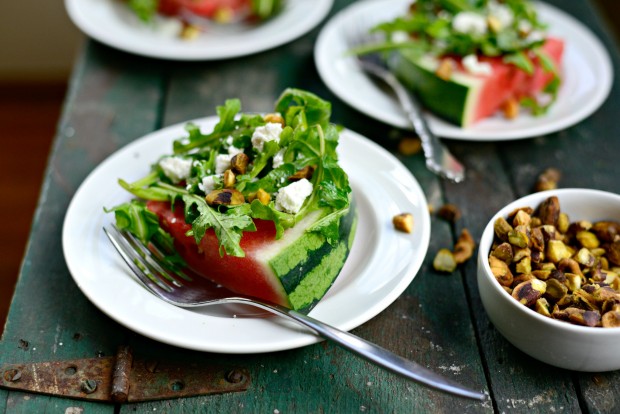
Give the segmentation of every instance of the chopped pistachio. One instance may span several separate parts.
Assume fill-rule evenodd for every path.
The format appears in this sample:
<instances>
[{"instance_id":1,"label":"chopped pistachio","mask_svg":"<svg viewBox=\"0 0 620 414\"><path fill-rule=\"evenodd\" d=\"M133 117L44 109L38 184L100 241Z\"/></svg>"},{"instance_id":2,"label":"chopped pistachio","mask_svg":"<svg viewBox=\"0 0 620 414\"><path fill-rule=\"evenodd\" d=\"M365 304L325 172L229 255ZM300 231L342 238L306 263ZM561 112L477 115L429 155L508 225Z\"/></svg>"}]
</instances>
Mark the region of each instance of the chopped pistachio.
<instances>
[{"instance_id":1,"label":"chopped pistachio","mask_svg":"<svg viewBox=\"0 0 620 414\"><path fill-rule=\"evenodd\" d=\"M620 327L620 312L616 311L612 311L604 314L601 319L601 323L602 327L607 328L613 328Z\"/></svg>"},{"instance_id":2,"label":"chopped pistachio","mask_svg":"<svg viewBox=\"0 0 620 414\"><path fill-rule=\"evenodd\" d=\"M512 284L513 288L524 282L535 279L537 278L534 275L530 274L519 274L518 276L514 277Z\"/></svg>"},{"instance_id":3,"label":"chopped pistachio","mask_svg":"<svg viewBox=\"0 0 620 414\"><path fill-rule=\"evenodd\" d=\"M502 107L504 115L506 119L514 119L518 117L520 110L520 105L518 100L513 98L508 98L505 102Z\"/></svg>"},{"instance_id":4,"label":"chopped pistachio","mask_svg":"<svg viewBox=\"0 0 620 414\"><path fill-rule=\"evenodd\" d=\"M284 128L285 124L285 121L281 114L277 113L268 113L270 114L266 114L263 118L265 122L270 123L278 123L282 125Z\"/></svg>"},{"instance_id":5,"label":"chopped pistachio","mask_svg":"<svg viewBox=\"0 0 620 414\"><path fill-rule=\"evenodd\" d=\"M532 279L523 282L518 285L513 289L512 296L523 305L530 307L534 306L537 300L540 299L546 290L546 283L542 281L536 279Z\"/></svg>"},{"instance_id":6,"label":"chopped pistachio","mask_svg":"<svg viewBox=\"0 0 620 414\"><path fill-rule=\"evenodd\" d=\"M520 262L523 258L527 257L531 257L531 252L529 248L526 247L524 248L513 247L513 263L515 263Z\"/></svg>"},{"instance_id":7,"label":"chopped pistachio","mask_svg":"<svg viewBox=\"0 0 620 414\"><path fill-rule=\"evenodd\" d=\"M235 155L231 158L231 169L237 174L245 174L247 170L247 167L249 163L249 157L244 153L240 153Z\"/></svg>"},{"instance_id":8,"label":"chopped pistachio","mask_svg":"<svg viewBox=\"0 0 620 414\"><path fill-rule=\"evenodd\" d=\"M549 240L548 244L547 242L546 256L551 262L556 263L565 258L569 258L573 255L570 250L562 241L556 240Z\"/></svg>"},{"instance_id":9,"label":"chopped pistachio","mask_svg":"<svg viewBox=\"0 0 620 414\"><path fill-rule=\"evenodd\" d=\"M444 58L440 62L434 74L441 79L446 80L446 81L450 80L454 71L455 63L452 59Z\"/></svg>"},{"instance_id":10,"label":"chopped pistachio","mask_svg":"<svg viewBox=\"0 0 620 414\"><path fill-rule=\"evenodd\" d=\"M613 243L609 244L607 248L606 249L608 260L615 265L616 265L620 266L620 241L614 241Z\"/></svg>"},{"instance_id":11,"label":"chopped pistachio","mask_svg":"<svg viewBox=\"0 0 620 414\"><path fill-rule=\"evenodd\" d=\"M578 231L575 237L584 248L591 249L598 248L600 244L599 241L594 233L587 231Z\"/></svg>"},{"instance_id":12,"label":"chopped pistachio","mask_svg":"<svg viewBox=\"0 0 620 414\"><path fill-rule=\"evenodd\" d=\"M530 257L525 257L522 259L516 265L516 272L518 273L522 273L530 274L532 270L531 265L531 261Z\"/></svg>"},{"instance_id":13,"label":"chopped pistachio","mask_svg":"<svg viewBox=\"0 0 620 414\"><path fill-rule=\"evenodd\" d=\"M453 223L460 219L461 216L461 212L457 205L447 203L443 205L437 212L437 216L449 222Z\"/></svg>"},{"instance_id":14,"label":"chopped pistachio","mask_svg":"<svg viewBox=\"0 0 620 414\"><path fill-rule=\"evenodd\" d=\"M571 292L572 292L576 291L582 287L583 280L583 276L579 275L580 274L569 273L565 273L566 281L564 282L569 290Z\"/></svg>"},{"instance_id":15,"label":"chopped pistachio","mask_svg":"<svg viewBox=\"0 0 620 414\"><path fill-rule=\"evenodd\" d=\"M268 205L271 200L271 198L270 194L265 191L264 189L260 188L256 193L256 199L257 199L264 205Z\"/></svg>"},{"instance_id":16,"label":"chopped pistachio","mask_svg":"<svg viewBox=\"0 0 620 414\"><path fill-rule=\"evenodd\" d=\"M548 168L539 175L537 181L535 185L535 191L538 192L547 190L556 189L559 181L561 177L561 172L554 168Z\"/></svg>"},{"instance_id":17,"label":"chopped pistachio","mask_svg":"<svg viewBox=\"0 0 620 414\"><path fill-rule=\"evenodd\" d=\"M513 230L508 233L508 240L511 245L523 248L527 247L529 243L529 240L526 234L522 232L515 230Z\"/></svg>"},{"instance_id":18,"label":"chopped pistachio","mask_svg":"<svg viewBox=\"0 0 620 414\"><path fill-rule=\"evenodd\" d=\"M312 178L315 168L312 166L306 166L299 170L294 174L288 177L289 182L290 181L298 181L304 179L304 178L309 180Z\"/></svg>"},{"instance_id":19,"label":"chopped pistachio","mask_svg":"<svg viewBox=\"0 0 620 414\"><path fill-rule=\"evenodd\" d=\"M570 258L564 258L559 261L557 267L560 271L566 272L567 270L571 272L579 275L583 275L583 274L580 267L578 262Z\"/></svg>"},{"instance_id":20,"label":"chopped pistachio","mask_svg":"<svg viewBox=\"0 0 620 414\"><path fill-rule=\"evenodd\" d=\"M414 224L414 219L411 213L401 213L394 216L393 221L394 228L400 231L407 233L412 233Z\"/></svg>"},{"instance_id":21,"label":"chopped pistachio","mask_svg":"<svg viewBox=\"0 0 620 414\"><path fill-rule=\"evenodd\" d=\"M620 222L608 221L601 221L596 223L592 226L592 230L598 237L598 238L604 242L611 242L616 241L617 236L620 235Z\"/></svg>"},{"instance_id":22,"label":"chopped pistachio","mask_svg":"<svg viewBox=\"0 0 620 414\"><path fill-rule=\"evenodd\" d=\"M223 177L223 182L224 188L231 188L235 186L236 180L235 174L233 173L231 169L228 169L224 172Z\"/></svg>"},{"instance_id":23,"label":"chopped pistachio","mask_svg":"<svg viewBox=\"0 0 620 414\"><path fill-rule=\"evenodd\" d=\"M535 308L536 311L541 314L548 317L551 317L551 312L549 303L545 298L541 298L536 301Z\"/></svg>"},{"instance_id":24,"label":"chopped pistachio","mask_svg":"<svg viewBox=\"0 0 620 414\"><path fill-rule=\"evenodd\" d=\"M556 279L550 279L546 281L546 289L545 296L554 302L558 301L565 296L568 292L568 288L561 282Z\"/></svg>"},{"instance_id":25,"label":"chopped pistachio","mask_svg":"<svg viewBox=\"0 0 620 414\"><path fill-rule=\"evenodd\" d=\"M509 243L505 242L499 245L494 249L491 254L497 258L503 261L509 265L512 263L513 257L513 252L512 247Z\"/></svg>"},{"instance_id":26,"label":"chopped pistachio","mask_svg":"<svg viewBox=\"0 0 620 414\"><path fill-rule=\"evenodd\" d=\"M524 210L519 210L513 219L513 226L526 226L530 225L531 220L531 216Z\"/></svg>"},{"instance_id":27,"label":"chopped pistachio","mask_svg":"<svg viewBox=\"0 0 620 414\"><path fill-rule=\"evenodd\" d=\"M503 241L508 242L508 235L513 229L511 225L507 222L505 218L499 217L494 224L494 231L498 238Z\"/></svg>"},{"instance_id":28,"label":"chopped pistachio","mask_svg":"<svg viewBox=\"0 0 620 414\"><path fill-rule=\"evenodd\" d=\"M489 256L489 263L492 272L495 277L502 286L511 286L513 282L513 276L506 262L503 261L494 256Z\"/></svg>"},{"instance_id":29,"label":"chopped pistachio","mask_svg":"<svg viewBox=\"0 0 620 414\"><path fill-rule=\"evenodd\" d=\"M398 148L398 152L403 155L408 156L414 155L422 151L422 147L421 142L419 138L415 137L404 137L399 141Z\"/></svg>"},{"instance_id":30,"label":"chopped pistachio","mask_svg":"<svg viewBox=\"0 0 620 414\"><path fill-rule=\"evenodd\" d=\"M590 311L573 307L569 307L561 311L553 312L552 316L557 319L568 321L572 323L580 325L593 327L599 324L601 319L600 312L596 311Z\"/></svg>"},{"instance_id":31,"label":"chopped pistachio","mask_svg":"<svg viewBox=\"0 0 620 414\"><path fill-rule=\"evenodd\" d=\"M551 196L542 202L538 210L538 214L543 224L550 225L557 227L557 223L559 218L560 210L559 199L555 196Z\"/></svg>"},{"instance_id":32,"label":"chopped pistachio","mask_svg":"<svg viewBox=\"0 0 620 414\"><path fill-rule=\"evenodd\" d=\"M569 218L567 214L561 212L558 218L557 229L560 233L566 233L570 224Z\"/></svg>"},{"instance_id":33,"label":"chopped pistachio","mask_svg":"<svg viewBox=\"0 0 620 414\"><path fill-rule=\"evenodd\" d=\"M533 250L534 249L538 251L544 251L545 247L545 240L542 231L540 227L536 227L531 230L530 235L530 239Z\"/></svg>"},{"instance_id":34,"label":"chopped pistachio","mask_svg":"<svg viewBox=\"0 0 620 414\"><path fill-rule=\"evenodd\" d=\"M598 308L596 301L593 295L589 293L583 288L573 291L573 298L574 302L578 307L589 310L597 310Z\"/></svg>"},{"instance_id":35,"label":"chopped pistachio","mask_svg":"<svg viewBox=\"0 0 620 414\"><path fill-rule=\"evenodd\" d=\"M545 280L549 279L551 272L550 270L535 270L531 272L535 277L541 280Z\"/></svg>"},{"instance_id":36,"label":"chopped pistachio","mask_svg":"<svg viewBox=\"0 0 620 414\"><path fill-rule=\"evenodd\" d=\"M207 203L212 206L217 205L231 206L245 204L245 199L242 193L234 189L221 189L219 190L215 190L210 192L205 198Z\"/></svg>"},{"instance_id":37,"label":"chopped pistachio","mask_svg":"<svg viewBox=\"0 0 620 414\"><path fill-rule=\"evenodd\" d=\"M457 264L461 264L468 260L473 254L476 244L468 229L463 228L459 237L455 245L453 253L454 258Z\"/></svg>"},{"instance_id":38,"label":"chopped pistachio","mask_svg":"<svg viewBox=\"0 0 620 414\"><path fill-rule=\"evenodd\" d=\"M590 250L584 247L579 250L575 256L575 258L576 262L586 267L590 267L594 266L596 259L594 255L592 254Z\"/></svg>"},{"instance_id":39,"label":"chopped pistachio","mask_svg":"<svg viewBox=\"0 0 620 414\"><path fill-rule=\"evenodd\" d=\"M457 263L452 252L448 249L442 248L437 253L433 261L433 265L434 269L440 272L444 272L449 273L453 272L457 268Z\"/></svg>"}]
</instances>

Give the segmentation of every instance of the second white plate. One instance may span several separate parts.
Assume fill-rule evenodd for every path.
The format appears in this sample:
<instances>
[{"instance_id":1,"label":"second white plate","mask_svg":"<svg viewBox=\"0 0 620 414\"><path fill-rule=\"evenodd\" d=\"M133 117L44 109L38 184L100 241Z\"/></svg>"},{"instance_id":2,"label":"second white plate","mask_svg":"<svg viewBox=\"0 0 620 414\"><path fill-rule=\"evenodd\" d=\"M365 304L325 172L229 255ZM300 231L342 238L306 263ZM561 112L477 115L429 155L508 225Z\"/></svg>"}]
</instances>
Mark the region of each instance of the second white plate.
<instances>
[{"instance_id":1,"label":"second white plate","mask_svg":"<svg viewBox=\"0 0 620 414\"><path fill-rule=\"evenodd\" d=\"M165 30L166 23L148 25L140 21L122 1L112 0L65 0L65 6L71 19L79 29L91 37L103 43L121 50L139 55L158 58L189 61L222 59L243 56L266 50L284 44L297 38L311 30L322 21L332 7L333 0L287 0L284 8L280 13L264 23L253 25L236 24L227 26L221 26L191 41L180 39L177 35Z\"/></svg>"},{"instance_id":2,"label":"second white plate","mask_svg":"<svg viewBox=\"0 0 620 414\"><path fill-rule=\"evenodd\" d=\"M535 4L541 20L549 24L549 34L565 40L565 50L563 62L563 83L557 100L546 115L538 117L523 114L514 120L506 120L500 115L486 119L468 128L460 128L428 113L429 126L437 136L464 140L491 141L527 138L544 135L571 126L587 117L604 102L612 86L613 72L609 56L605 48L592 32L571 16L552 6L538 2ZM362 33L381 22L388 21L404 14L411 0L367 0L355 3L339 13L324 26L315 47L315 60L319 74L328 87L341 99L364 114L397 127L410 129L409 124L396 102L363 73L358 68L353 57L345 55L349 47L347 40L351 33Z\"/></svg>"},{"instance_id":3,"label":"second white plate","mask_svg":"<svg viewBox=\"0 0 620 414\"><path fill-rule=\"evenodd\" d=\"M129 200L131 196L118 186L117 179L135 180L147 174L151 163L170 151L173 140L185 135L183 123L150 134L122 148L97 167L78 189L68 209L63 228L63 249L68 266L75 282L85 295L101 310L115 320L136 332L165 343L196 350L223 353L255 353L290 349L318 342L319 338L295 324L287 322L278 317L262 318L237 318L214 315L210 310L197 311L177 308L156 298L133 279L131 273L105 236L101 228L113 222L113 215L103 213L103 207L111 207ZM430 218L425 197L417 181L399 161L382 147L351 131L344 130L338 149L342 166L349 176L359 213L358 229L353 247L345 266L333 286L310 314L314 317L344 330L350 330L369 320L385 309L407 288L420 268L428 248L430 236ZM402 212L410 212L414 215L415 229L410 235L393 229L392 216ZM212 117L194 121L204 130L211 130L218 119Z\"/></svg>"}]
</instances>

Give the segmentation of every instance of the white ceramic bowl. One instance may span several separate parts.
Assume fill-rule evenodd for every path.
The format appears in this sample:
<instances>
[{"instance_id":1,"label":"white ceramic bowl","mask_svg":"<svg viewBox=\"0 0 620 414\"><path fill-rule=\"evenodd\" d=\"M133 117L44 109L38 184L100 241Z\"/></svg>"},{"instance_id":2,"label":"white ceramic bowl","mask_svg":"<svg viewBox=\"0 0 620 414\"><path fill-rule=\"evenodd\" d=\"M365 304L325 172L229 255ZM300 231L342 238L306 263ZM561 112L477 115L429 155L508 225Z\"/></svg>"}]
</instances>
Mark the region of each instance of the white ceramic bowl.
<instances>
[{"instance_id":1,"label":"white ceramic bowl","mask_svg":"<svg viewBox=\"0 0 620 414\"><path fill-rule=\"evenodd\" d=\"M545 317L519 303L506 292L495 279L487 262L494 235L493 225L496 219L501 216L505 217L516 208L526 206L535 208L547 198L553 195L558 196L561 211L567 213L571 222L579 220L599 221L604 219L620 221L620 195L596 190L582 189L560 189L531 194L515 201L503 208L492 218L482 234L479 247L477 279L481 300L490 319L500 333L515 346L527 354L543 362L562 368L579 371L600 372L620 369L620 328L599 328L579 326Z\"/></svg>"}]
</instances>

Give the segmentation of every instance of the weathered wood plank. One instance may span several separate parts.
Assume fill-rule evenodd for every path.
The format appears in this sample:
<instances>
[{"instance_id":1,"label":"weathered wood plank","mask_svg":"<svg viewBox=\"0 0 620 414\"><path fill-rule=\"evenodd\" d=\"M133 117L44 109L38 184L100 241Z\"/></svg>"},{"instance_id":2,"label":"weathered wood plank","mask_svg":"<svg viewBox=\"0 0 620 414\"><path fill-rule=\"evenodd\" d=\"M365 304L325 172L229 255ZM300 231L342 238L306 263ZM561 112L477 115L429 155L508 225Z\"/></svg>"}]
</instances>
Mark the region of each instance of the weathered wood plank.
<instances>
[{"instance_id":1,"label":"weathered wood plank","mask_svg":"<svg viewBox=\"0 0 620 414\"><path fill-rule=\"evenodd\" d=\"M81 293L69 274L62 252L61 235L64 215L72 196L88 173L112 152L135 138L158 126L161 95L161 71L149 65L147 61L123 54L88 41L73 75L68 97L45 175L43 188L33 224L27 249L6 327L0 345L0 361L8 363L94 357L101 353L109 355L127 338L126 331L97 310ZM70 407L88 408L88 412L112 412L114 406L79 402L63 399L4 391L0 392L0 399L6 404L5 409L12 412L58 412Z\"/></svg>"}]
</instances>

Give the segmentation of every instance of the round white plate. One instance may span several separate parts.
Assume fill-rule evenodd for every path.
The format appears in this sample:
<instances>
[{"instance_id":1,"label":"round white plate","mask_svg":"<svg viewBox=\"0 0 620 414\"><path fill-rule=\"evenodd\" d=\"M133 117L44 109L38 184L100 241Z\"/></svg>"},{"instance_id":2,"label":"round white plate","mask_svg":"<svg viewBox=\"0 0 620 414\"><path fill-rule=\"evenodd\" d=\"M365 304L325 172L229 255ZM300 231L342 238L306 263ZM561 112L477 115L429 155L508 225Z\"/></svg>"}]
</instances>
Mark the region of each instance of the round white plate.
<instances>
[{"instance_id":1,"label":"round white plate","mask_svg":"<svg viewBox=\"0 0 620 414\"><path fill-rule=\"evenodd\" d=\"M65 0L65 6L71 19L78 28L91 37L105 44L134 54L158 58L177 60L211 60L237 57L259 52L284 44L297 38L309 31L322 21L331 8L334 0L287 0L284 9L276 16L266 22L254 25L237 24L226 26L218 26L193 40L181 40L175 32L171 33L168 19L159 18L151 25L141 22L121 0Z\"/></svg>"},{"instance_id":2,"label":"round white plate","mask_svg":"<svg viewBox=\"0 0 620 414\"><path fill-rule=\"evenodd\" d=\"M139 285L101 229L113 221L113 214L105 214L102 209L128 201L132 197L118 186L117 179L123 178L131 182L147 174L151 163L162 155L170 152L172 140L186 135L182 123L150 134L128 145L109 157L92 172L77 191L68 209L63 228L63 250L70 272L82 292L102 311L118 322L139 333L156 340L184 348L221 353L255 353L290 349L318 342L319 338L295 324L285 321L279 317L257 318L239 318L216 316L207 309L197 311L177 308L156 298ZM421 266L427 250L430 236L430 218L425 197L417 181L399 161L382 147L351 131L344 130L338 149L341 165L349 175L359 213L357 234L350 255L334 285L312 311L311 316L344 330L350 330L371 319L393 302L411 282ZM414 215L415 228L411 234L395 231L391 217L402 212L410 212ZM205 130L211 130L217 121L215 116L194 121Z\"/></svg>"},{"instance_id":3,"label":"round white plate","mask_svg":"<svg viewBox=\"0 0 620 414\"><path fill-rule=\"evenodd\" d=\"M541 20L549 24L549 34L565 40L565 50L563 62L563 83L557 100L546 115L538 117L522 114L516 120L506 120L500 115L483 120L468 128L460 128L428 113L429 128L440 137L468 140L489 141L526 138L539 136L566 128L586 118L602 104L608 95L612 86L613 72L609 55L599 40L577 20L558 9L543 3L535 3ZM330 90L349 105L369 116L394 126L409 129L409 123L394 100L358 69L354 58L345 54L349 48L347 41L353 33L363 33L380 22L388 21L404 14L411 0L367 0L355 3L339 13L324 26L315 45L315 60L319 74Z\"/></svg>"}]
</instances>

